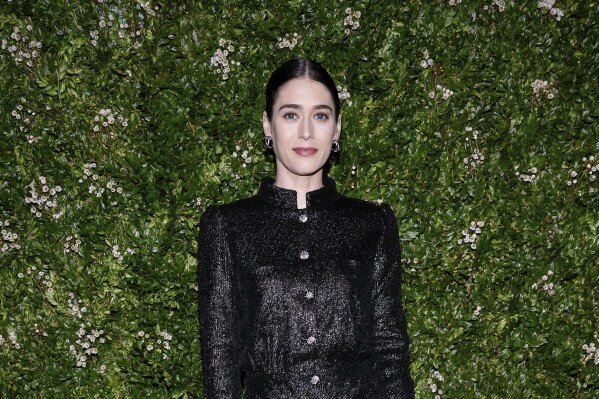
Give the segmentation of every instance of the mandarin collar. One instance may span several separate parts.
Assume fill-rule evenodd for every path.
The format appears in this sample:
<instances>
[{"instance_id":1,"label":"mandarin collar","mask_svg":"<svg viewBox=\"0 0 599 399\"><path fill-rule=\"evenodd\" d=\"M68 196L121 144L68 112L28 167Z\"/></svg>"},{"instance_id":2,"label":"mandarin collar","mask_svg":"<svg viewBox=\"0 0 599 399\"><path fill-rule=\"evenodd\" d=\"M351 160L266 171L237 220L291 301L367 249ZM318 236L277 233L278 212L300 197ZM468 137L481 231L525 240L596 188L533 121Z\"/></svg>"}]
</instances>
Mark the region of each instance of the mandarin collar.
<instances>
[{"instance_id":1,"label":"mandarin collar","mask_svg":"<svg viewBox=\"0 0 599 399\"><path fill-rule=\"evenodd\" d=\"M274 179L270 177L263 178L257 195L261 199L267 202L284 208L297 209L297 191L280 187L274 185ZM340 195L336 190L336 183L331 177L323 177L323 187L306 193L306 208L311 208L324 206L329 204L338 199Z\"/></svg>"}]
</instances>

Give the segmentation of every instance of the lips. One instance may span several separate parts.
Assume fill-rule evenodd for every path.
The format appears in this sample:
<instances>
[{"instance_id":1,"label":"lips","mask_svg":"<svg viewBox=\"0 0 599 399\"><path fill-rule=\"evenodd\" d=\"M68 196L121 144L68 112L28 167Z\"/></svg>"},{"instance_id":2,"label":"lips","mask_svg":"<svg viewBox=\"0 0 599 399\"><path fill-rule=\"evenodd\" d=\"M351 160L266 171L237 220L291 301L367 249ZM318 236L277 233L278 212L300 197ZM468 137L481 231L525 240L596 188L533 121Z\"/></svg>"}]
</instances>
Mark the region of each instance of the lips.
<instances>
[{"instance_id":1,"label":"lips","mask_svg":"<svg viewBox=\"0 0 599 399\"><path fill-rule=\"evenodd\" d=\"M299 155L307 156L312 155L318 151L316 148L310 147L297 147L292 149Z\"/></svg>"}]
</instances>

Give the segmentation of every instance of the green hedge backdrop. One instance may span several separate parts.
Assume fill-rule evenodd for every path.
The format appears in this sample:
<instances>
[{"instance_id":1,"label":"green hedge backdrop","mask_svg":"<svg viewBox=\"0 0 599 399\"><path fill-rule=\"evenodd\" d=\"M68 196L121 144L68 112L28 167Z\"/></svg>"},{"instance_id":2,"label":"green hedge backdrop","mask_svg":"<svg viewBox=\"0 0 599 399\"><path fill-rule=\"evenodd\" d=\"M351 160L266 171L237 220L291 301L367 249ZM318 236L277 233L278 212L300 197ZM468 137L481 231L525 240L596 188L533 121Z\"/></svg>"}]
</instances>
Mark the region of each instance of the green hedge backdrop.
<instances>
[{"instance_id":1,"label":"green hedge backdrop","mask_svg":"<svg viewBox=\"0 0 599 399\"><path fill-rule=\"evenodd\" d=\"M500 0L216 1L48 0L32 1L4 0L0 6L0 215L2 234L0 258L0 397L12 398L203 398L195 272L198 223L205 206L253 195L263 176L274 176L274 159L263 148L261 122L264 86L271 71L286 58L306 55L323 63L337 81L343 100L342 150L329 171L345 195L390 203L397 214L403 253L404 292L418 398L596 398L599 390L598 265L599 49L599 2L594 0Z\"/></svg>"}]
</instances>

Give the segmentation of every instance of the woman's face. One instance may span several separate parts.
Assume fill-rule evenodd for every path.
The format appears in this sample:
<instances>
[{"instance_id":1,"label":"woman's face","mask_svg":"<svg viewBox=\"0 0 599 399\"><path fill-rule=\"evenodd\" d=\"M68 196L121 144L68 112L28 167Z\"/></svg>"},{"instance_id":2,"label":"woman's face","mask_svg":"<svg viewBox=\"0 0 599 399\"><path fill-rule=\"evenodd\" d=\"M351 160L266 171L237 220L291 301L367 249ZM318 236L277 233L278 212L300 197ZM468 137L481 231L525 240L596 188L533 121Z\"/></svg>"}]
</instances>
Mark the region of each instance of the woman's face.
<instances>
[{"instance_id":1,"label":"woman's face","mask_svg":"<svg viewBox=\"0 0 599 399\"><path fill-rule=\"evenodd\" d=\"M269 121L265 111L263 115L264 135L272 137L277 167L277 177L281 173L299 176L308 176L313 175L320 171L326 162L330 154L333 140L339 138L341 129L341 117L334 118L334 104L331 94L324 85L307 77L292 79L280 88L272 111L272 120Z\"/></svg>"}]
</instances>

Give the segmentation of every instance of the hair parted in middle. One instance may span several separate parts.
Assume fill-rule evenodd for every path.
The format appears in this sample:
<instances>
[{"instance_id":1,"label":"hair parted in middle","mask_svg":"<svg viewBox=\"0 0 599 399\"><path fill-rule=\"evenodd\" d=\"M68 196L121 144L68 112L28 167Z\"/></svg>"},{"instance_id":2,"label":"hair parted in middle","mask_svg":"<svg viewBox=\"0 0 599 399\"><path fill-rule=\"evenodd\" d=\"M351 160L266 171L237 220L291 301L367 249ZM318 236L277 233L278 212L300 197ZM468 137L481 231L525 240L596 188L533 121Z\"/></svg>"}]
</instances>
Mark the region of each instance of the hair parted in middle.
<instances>
[{"instance_id":1,"label":"hair parted in middle","mask_svg":"<svg viewBox=\"0 0 599 399\"><path fill-rule=\"evenodd\" d=\"M335 83L331 76L323 66L314 60L307 58L295 58L287 61L280 65L271 75L266 86L266 91L265 95L266 101L266 113L269 121L272 120L273 110L273 106L276 100L280 88L292 79L306 77L322 84L327 88L331 95L334 103L334 115L336 120L340 112L340 101Z\"/></svg>"}]
</instances>

